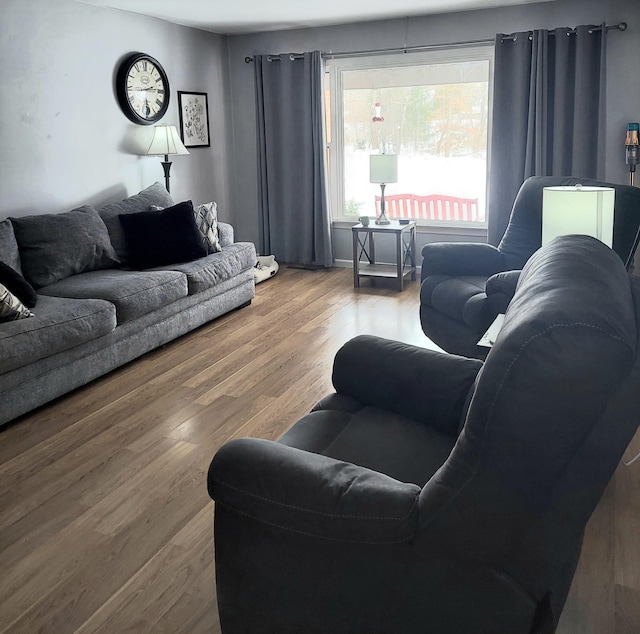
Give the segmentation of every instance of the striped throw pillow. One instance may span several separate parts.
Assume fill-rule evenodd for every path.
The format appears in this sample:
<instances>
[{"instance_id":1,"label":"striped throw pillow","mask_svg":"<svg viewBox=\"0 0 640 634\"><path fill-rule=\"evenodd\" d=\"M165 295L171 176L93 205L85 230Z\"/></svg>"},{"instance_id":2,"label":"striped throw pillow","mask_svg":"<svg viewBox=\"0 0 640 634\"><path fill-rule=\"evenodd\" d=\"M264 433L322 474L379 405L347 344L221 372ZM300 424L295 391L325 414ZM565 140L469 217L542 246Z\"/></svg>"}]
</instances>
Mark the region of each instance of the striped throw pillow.
<instances>
[{"instance_id":1,"label":"striped throw pillow","mask_svg":"<svg viewBox=\"0 0 640 634\"><path fill-rule=\"evenodd\" d=\"M0 322L6 322L35 316L20 300L7 289L4 285L0 284Z\"/></svg>"}]
</instances>

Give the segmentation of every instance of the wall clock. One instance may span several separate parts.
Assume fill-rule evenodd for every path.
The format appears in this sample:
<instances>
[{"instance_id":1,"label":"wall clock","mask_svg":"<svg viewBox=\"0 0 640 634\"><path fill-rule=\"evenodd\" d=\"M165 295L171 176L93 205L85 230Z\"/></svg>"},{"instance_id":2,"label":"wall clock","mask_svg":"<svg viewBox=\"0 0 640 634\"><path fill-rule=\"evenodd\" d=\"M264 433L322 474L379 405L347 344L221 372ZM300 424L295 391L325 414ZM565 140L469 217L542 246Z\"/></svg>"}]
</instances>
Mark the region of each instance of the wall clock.
<instances>
[{"instance_id":1,"label":"wall clock","mask_svg":"<svg viewBox=\"0 0 640 634\"><path fill-rule=\"evenodd\" d=\"M119 67L116 80L116 91L119 103L125 115L133 122L144 125L148 125L158 122L164 115L169 105L170 91L167 75L160 63L151 56L141 53L134 53L126 58Z\"/></svg>"}]
</instances>

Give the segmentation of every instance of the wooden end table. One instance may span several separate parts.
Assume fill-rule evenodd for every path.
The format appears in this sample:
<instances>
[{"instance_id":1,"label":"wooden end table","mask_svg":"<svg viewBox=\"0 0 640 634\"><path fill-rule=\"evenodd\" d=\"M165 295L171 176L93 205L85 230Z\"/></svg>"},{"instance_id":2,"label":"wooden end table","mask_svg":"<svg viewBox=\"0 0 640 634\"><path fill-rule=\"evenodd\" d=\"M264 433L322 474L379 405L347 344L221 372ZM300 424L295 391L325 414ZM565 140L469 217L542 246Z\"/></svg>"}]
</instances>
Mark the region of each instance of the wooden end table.
<instances>
[{"instance_id":1,"label":"wooden end table","mask_svg":"<svg viewBox=\"0 0 640 634\"><path fill-rule=\"evenodd\" d=\"M416 221L410 221L405 225L396 220L387 225L376 225L373 220L366 227L359 223L352 227L354 288L360 288L360 278L389 278L397 280L398 287L400 291L404 290L404 283L405 277L410 276L411 280L416 280L415 236L416 232ZM391 263L376 262L375 249L375 234L385 234L395 236L396 256L396 263ZM366 259L362 260L363 254Z\"/></svg>"}]
</instances>

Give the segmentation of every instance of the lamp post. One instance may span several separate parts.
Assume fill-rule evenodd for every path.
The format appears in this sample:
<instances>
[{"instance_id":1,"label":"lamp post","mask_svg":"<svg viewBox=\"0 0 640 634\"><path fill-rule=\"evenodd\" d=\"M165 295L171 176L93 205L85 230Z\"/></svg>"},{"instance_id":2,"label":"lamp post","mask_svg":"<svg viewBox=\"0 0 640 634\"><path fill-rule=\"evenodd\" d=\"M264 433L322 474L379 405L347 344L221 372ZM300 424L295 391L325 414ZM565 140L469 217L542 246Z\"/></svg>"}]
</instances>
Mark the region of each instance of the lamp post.
<instances>
[{"instance_id":1,"label":"lamp post","mask_svg":"<svg viewBox=\"0 0 640 634\"><path fill-rule=\"evenodd\" d=\"M164 172L166 189L170 193L170 169L172 164L168 159L169 155L185 155L190 153L180 139L178 131L174 125L159 125L154 127L154 134L148 149L144 155L164 155L164 161L161 162Z\"/></svg>"}]
</instances>

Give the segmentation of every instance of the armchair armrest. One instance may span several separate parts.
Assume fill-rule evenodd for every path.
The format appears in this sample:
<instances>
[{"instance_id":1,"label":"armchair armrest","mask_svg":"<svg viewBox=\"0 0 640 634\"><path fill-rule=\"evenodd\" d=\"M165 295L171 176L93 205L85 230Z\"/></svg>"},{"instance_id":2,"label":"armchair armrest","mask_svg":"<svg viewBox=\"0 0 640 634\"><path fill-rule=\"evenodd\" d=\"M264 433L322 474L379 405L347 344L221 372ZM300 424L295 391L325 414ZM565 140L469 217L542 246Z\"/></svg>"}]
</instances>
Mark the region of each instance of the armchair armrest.
<instances>
[{"instance_id":1,"label":"armchair armrest","mask_svg":"<svg viewBox=\"0 0 640 634\"><path fill-rule=\"evenodd\" d=\"M486 283L485 290L489 304L492 309L495 313L505 313L508 306L514 296L521 272L520 270L513 270L498 273L490 277Z\"/></svg>"},{"instance_id":2,"label":"armchair armrest","mask_svg":"<svg viewBox=\"0 0 640 634\"><path fill-rule=\"evenodd\" d=\"M465 275L483 275L490 276L505 269L503 254L495 246L485 243L468 243L462 242L454 243L438 242L426 244L422 249L423 262L422 267L422 280L426 275L443 274L454 276Z\"/></svg>"},{"instance_id":3,"label":"armchair armrest","mask_svg":"<svg viewBox=\"0 0 640 634\"><path fill-rule=\"evenodd\" d=\"M439 352L367 335L362 335L347 342L337 353L334 362L332 380L337 393L357 399L362 403L376 406L428 424L448 433L457 434L463 409L468 394L482 365L481 361Z\"/></svg>"},{"instance_id":4,"label":"armchair armrest","mask_svg":"<svg viewBox=\"0 0 640 634\"><path fill-rule=\"evenodd\" d=\"M417 506L420 490L418 486L401 482L380 473L362 467L266 440L245 438L231 441L219 450L211 463L208 474L208 492L217 503L262 522L287 530L330 540L365 543L396 543L411 540L417 529L418 521Z\"/></svg>"}]
</instances>

